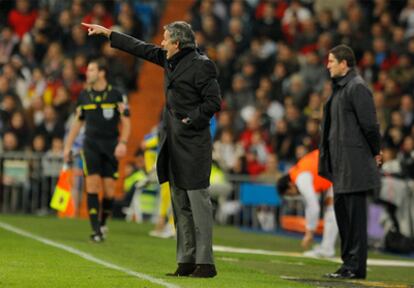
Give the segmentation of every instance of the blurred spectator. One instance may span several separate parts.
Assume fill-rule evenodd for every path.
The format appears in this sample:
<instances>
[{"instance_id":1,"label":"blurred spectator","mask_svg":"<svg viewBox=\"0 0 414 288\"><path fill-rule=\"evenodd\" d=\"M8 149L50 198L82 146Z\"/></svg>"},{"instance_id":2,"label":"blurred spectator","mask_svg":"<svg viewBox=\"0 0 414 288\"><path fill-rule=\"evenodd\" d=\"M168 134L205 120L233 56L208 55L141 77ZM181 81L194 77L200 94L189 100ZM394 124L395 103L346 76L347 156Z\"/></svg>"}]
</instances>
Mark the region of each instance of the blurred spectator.
<instances>
[{"instance_id":1,"label":"blurred spectator","mask_svg":"<svg viewBox=\"0 0 414 288\"><path fill-rule=\"evenodd\" d=\"M251 13L250 8L247 2L248 1L233 1L230 3L229 12L229 18L232 19L239 19L243 28L243 34L247 36L247 37L251 37L252 30L251 21Z\"/></svg>"},{"instance_id":2,"label":"blurred spectator","mask_svg":"<svg viewBox=\"0 0 414 288\"><path fill-rule=\"evenodd\" d=\"M65 59L63 62L63 67L61 77L59 84L61 84L68 90L69 94L69 99L74 102L77 100L80 93L83 88L83 84L79 79L76 69L75 65L72 59Z\"/></svg>"},{"instance_id":3,"label":"blurred spectator","mask_svg":"<svg viewBox=\"0 0 414 288\"><path fill-rule=\"evenodd\" d=\"M15 8L10 11L8 17L8 23L19 37L22 38L25 33L30 31L34 24L38 15L36 9L31 9L29 0L16 0L16 4Z\"/></svg>"},{"instance_id":4,"label":"blurred spectator","mask_svg":"<svg viewBox=\"0 0 414 288\"><path fill-rule=\"evenodd\" d=\"M242 20L239 18L231 18L229 22L228 31L229 29L229 35L234 42L235 44L235 52L238 56L239 55L246 51L246 50L249 46L250 39L248 35L246 35L246 33L244 29Z\"/></svg>"},{"instance_id":5,"label":"blurred spectator","mask_svg":"<svg viewBox=\"0 0 414 288\"><path fill-rule=\"evenodd\" d=\"M231 82L234 72L234 52L232 48L227 43L223 42L217 46L217 54L215 62L217 67L220 72L218 76L218 82L220 86L222 95L226 95L229 91L231 87Z\"/></svg>"},{"instance_id":6,"label":"blurred spectator","mask_svg":"<svg viewBox=\"0 0 414 288\"><path fill-rule=\"evenodd\" d=\"M20 106L15 96L10 95L12 94L7 94L2 99L0 108L1 132L3 132L10 127L9 126L9 125L12 114L20 109Z\"/></svg>"},{"instance_id":7,"label":"blurred spectator","mask_svg":"<svg viewBox=\"0 0 414 288\"><path fill-rule=\"evenodd\" d=\"M309 117L306 123L306 132L301 142L304 147L305 147L307 151L312 151L316 149L318 149L320 138L319 128L320 126L320 119L310 118ZM297 157L298 160L302 157Z\"/></svg>"},{"instance_id":8,"label":"blurred spectator","mask_svg":"<svg viewBox=\"0 0 414 288\"><path fill-rule=\"evenodd\" d=\"M293 104L289 104L284 106L286 107L285 114L285 118L287 121L289 126L289 130L293 132L296 136L297 137L304 134L305 129L305 125L306 119L299 108L295 105Z\"/></svg>"},{"instance_id":9,"label":"blurred spectator","mask_svg":"<svg viewBox=\"0 0 414 288\"><path fill-rule=\"evenodd\" d=\"M39 96L34 96L31 100L30 106L27 108L26 113L28 117L28 123L30 128L33 129L38 126L40 126L42 122L43 124L44 115L43 111L44 105L43 97Z\"/></svg>"},{"instance_id":10,"label":"blurred spectator","mask_svg":"<svg viewBox=\"0 0 414 288\"><path fill-rule=\"evenodd\" d=\"M223 27L223 22L226 18L226 8L224 8L221 0L200 0L195 2L194 6L192 7L191 16L191 24L195 32L196 31L202 31L202 19L206 16L213 16L215 24L219 27Z\"/></svg>"},{"instance_id":11,"label":"blurred spectator","mask_svg":"<svg viewBox=\"0 0 414 288\"><path fill-rule=\"evenodd\" d=\"M222 133L222 131L227 130L233 131L234 133L239 132L234 126L233 115L231 111L226 109L223 110L222 109L218 116L217 122L216 137L221 135Z\"/></svg>"},{"instance_id":12,"label":"blurred spectator","mask_svg":"<svg viewBox=\"0 0 414 288\"><path fill-rule=\"evenodd\" d=\"M374 38L373 41L372 47L373 47L375 63L377 66L384 70L388 70L389 69L396 64L398 59L396 55L391 52L388 48L387 41L383 38Z\"/></svg>"},{"instance_id":13,"label":"blurred spectator","mask_svg":"<svg viewBox=\"0 0 414 288\"><path fill-rule=\"evenodd\" d=\"M108 76L107 76L109 83L116 86L120 90L126 94L126 91L135 88L135 69L134 65L131 66L125 65L125 61L119 57L117 50L111 47L109 42L103 43L102 53L105 57L108 67ZM135 60L129 62L135 63Z\"/></svg>"},{"instance_id":14,"label":"blurred spectator","mask_svg":"<svg viewBox=\"0 0 414 288\"><path fill-rule=\"evenodd\" d=\"M306 117L316 119L322 119L323 109L323 103L322 98L320 94L316 92L314 92L309 95L309 100L307 106L303 109L303 113Z\"/></svg>"},{"instance_id":15,"label":"blurred spectator","mask_svg":"<svg viewBox=\"0 0 414 288\"><path fill-rule=\"evenodd\" d=\"M73 21L71 12L67 9L66 9L62 11L61 11L59 16L56 30L57 29L56 33L60 43L62 43L63 49L64 47L65 52L70 52L69 48L69 44L71 40L72 27Z\"/></svg>"},{"instance_id":16,"label":"blurred spectator","mask_svg":"<svg viewBox=\"0 0 414 288\"><path fill-rule=\"evenodd\" d=\"M249 152L253 153L256 157L256 161L261 165L265 165L269 154L271 153L271 149L270 145L267 144L263 137L262 133L259 131L254 131L252 134L251 139L251 143L247 148L249 154Z\"/></svg>"},{"instance_id":17,"label":"blurred spectator","mask_svg":"<svg viewBox=\"0 0 414 288\"><path fill-rule=\"evenodd\" d=\"M271 99L274 100L279 101L277 102L282 103L284 102L285 94L289 81L288 74L285 64L281 62L276 62L276 63L271 74L270 79L272 83L272 90L271 95L272 93Z\"/></svg>"},{"instance_id":18,"label":"blurred spectator","mask_svg":"<svg viewBox=\"0 0 414 288\"><path fill-rule=\"evenodd\" d=\"M392 147L398 150L403 141L406 131L405 131L403 118L401 112L397 110L396 110L392 112L391 113L391 119L390 124L387 128L385 132L383 140L385 146Z\"/></svg>"},{"instance_id":19,"label":"blurred spectator","mask_svg":"<svg viewBox=\"0 0 414 288\"><path fill-rule=\"evenodd\" d=\"M249 89L253 90L257 89L259 80L257 69L255 64L252 59L251 59L247 57L241 61L241 74L244 78L246 88Z\"/></svg>"},{"instance_id":20,"label":"blurred spectator","mask_svg":"<svg viewBox=\"0 0 414 288\"><path fill-rule=\"evenodd\" d=\"M299 51L305 54L309 52L314 50L316 47L317 42L319 33L317 29L317 27L313 19L311 18L307 20L304 20L301 24L301 33L294 39L293 46Z\"/></svg>"},{"instance_id":21,"label":"blurred spectator","mask_svg":"<svg viewBox=\"0 0 414 288\"><path fill-rule=\"evenodd\" d=\"M319 57L317 53L312 51L305 55L306 61L302 67L301 66L300 75L302 76L303 80L308 88L308 90L321 92L324 82L328 79L326 69L321 62Z\"/></svg>"},{"instance_id":22,"label":"blurred spectator","mask_svg":"<svg viewBox=\"0 0 414 288\"><path fill-rule=\"evenodd\" d=\"M262 124L263 124L261 120L262 120L260 112L256 111L253 111L252 115L250 117L247 122L247 126L242 132L239 138L244 149L247 151L249 150L251 145L255 144L259 144L259 142L263 141L267 144L269 139L268 131L264 130ZM254 136L254 135L257 131L259 135Z\"/></svg>"},{"instance_id":23,"label":"blurred spectator","mask_svg":"<svg viewBox=\"0 0 414 288\"><path fill-rule=\"evenodd\" d=\"M374 91L373 96L374 100L374 104L376 109L377 118L380 126L380 131L381 135L384 135L385 131L390 120L390 109L388 109L385 105L385 97L383 92L379 91Z\"/></svg>"},{"instance_id":24,"label":"blurred spectator","mask_svg":"<svg viewBox=\"0 0 414 288\"><path fill-rule=\"evenodd\" d=\"M52 140L51 144L51 148L47 152L46 156L62 157L63 151L64 143L62 138L54 137Z\"/></svg>"},{"instance_id":25,"label":"blurred spectator","mask_svg":"<svg viewBox=\"0 0 414 288\"><path fill-rule=\"evenodd\" d=\"M325 8L318 12L317 13L316 17L317 19L317 23L318 31L323 32L334 33L336 24L334 18L332 10Z\"/></svg>"},{"instance_id":26,"label":"blurred spectator","mask_svg":"<svg viewBox=\"0 0 414 288\"><path fill-rule=\"evenodd\" d=\"M14 132L10 131L6 131L3 136L3 151L5 152L9 152L18 151L20 147L19 145L19 141L18 137Z\"/></svg>"},{"instance_id":27,"label":"blurred spectator","mask_svg":"<svg viewBox=\"0 0 414 288\"><path fill-rule=\"evenodd\" d=\"M102 2L95 2L92 7L92 11L83 17L82 22L87 23L92 23L96 24L101 25L107 28L111 28L113 26L114 22L112 16L107 12L106 8Z\"/></svg>"},{"instance_id":28,"label":"blurred spectator","mask_svg":"<svg viewBox=\"0 0 414 288\"><path fill-rule=\"evenodd\" d=\"M69 44L68 42L67 51L68 55L72 56L72 57L76 54L80 54L84 55L89 58L92 57L97 57L96 52L95 50L96 46L92 45L90 41L91 38L87 37L86 32L80 25L74 25L71 30L71 36Z\"/></svg>"},{"instance_id":29,"label":"blurred spectator","mask_svg":"<svg viewBox=\"0 0 414 288\"><path fill-rule=\"evenodd\" d=\"M6 26L1 29L0 36L0 65L7 63L10 58L12 54L16 50L19 40L18 36L14 33L11 27L7 26Z\"/></svg>"},{"instance_id":30,"label":"blurred spectator","mask_svg":"<svg viewBox=\"0 0 414 288\"><path fill-rule=\"evenodd\" d=\"M414 76L414 67L412 66L412 62L410 57L406 54L401 54L403 55L400 55L397 62L393 68L391 68L390 73L390 78L397 82L399 88L402 93L408 93L412 92L412 88Z\"/></svg>"},{"instance_id":31,"label":"blurred spectator","mask_svg":"<svg viewBox=\"0 0 414 288\"><path fill-rule=\"evenodd\" d=\"M395 26L392 31L392 40L391 38L390 48L391 52L397 55L402 55L400 54L406 53L406 39L404 33L405 33L405 29L403 27L399 26Z\"/></svg>"},{"instance_id":32,"label":"blurred spectator","mask_svg":"<svg viewBox=\"0 0 414 288\"><path fill-rule=\"evenodd\" d=\"M275 101L271 101L269 94L264 88L260 88L256 90L256 109L261 113L261 117L263 125L266 129L270 129L271 123L280 119L284 116L284 108L281 103Z\"/></svg>"},{"instance_id":33,"label":"blurred spectator","mask_svg":"<svg viewBox=\"0 0 414 288\"><path fill-rule=\"evenodd\" d=\"M260 2L257 6L256 8L255 15L256 19L260 19L264 17L266 6L270 3L274 7L272 7L274 15L279 21L284 17L285 12L289 5L288 5L287 1L283 0L260 0Z\"/></svg>"},{"instance_id":34,"label":"blurred spectator","mask_svg":"<svg viewBox=\"0 0 414 288\"><path fill-rule=\"evenodd\" d=\"M98 1L93 4L91 11L85 15L81 22L87 23L92 23L96 24L101 25L107 28L111 28L114 24L114 20L111 14L107 10L104 4L110 3L111 2ZM99 50L99 46L100 48L106 40L104 37L88 37L88 41L90 41L95 50ZM85 31L86 32L85 28L79 28ZM72 35L73 38L73 32Z\"/></svg>"},{"instance_id":35,"label":"blurred spectator","mask_svg":"<svg viewBox=\"0 0 414 288\"><path fill-rule=\"evenodd\" d=\"M59 119L53 106L48 105L44 107L43 114L44 112L44 118L42 123L35 128L35 134L41 134L45 136L46 144L46 149L49 149L51 146L52 139L56 137L59 138L63 138L65 132L64 123Z\"/></svg>"},{"instance_id":36,"label":"blurred spectator","mask_svg":"<svg viewBox=\"0 0 414 288\"><path fill-rule=\"evenodd\" d=\"M58 79L62 70L63 62L64 57L62 51L62 47L60 43L58 42L52 42L47 50L45 57L43 59L42 63L42 67L46 77L49 78L54 79Z\"/></svg>"},{"instance_id":37,"label":"blurred spectator","mask_svg":"<svg viewBox=\"0 0 414 288\"><path fill-rule=\"evenodd\" d=\"M274 135L272 140L273 146L273 150L277 155L280 160L285 161L292 162L295 158L294 138L292 132L289 130L287 121L285 119L281 119L276 122L275 129L276 131Z\"/></svg>"},{"instance_id":38,"label":"blurred spectator","mask_svg":"<svg viewBox=\"0 0 414 288\"><path fill-rule=\"evenodd\" d=\"M296 17L300 24L301 23L308 20L312 17L311 12L306 7L302 6L301 2L298 0L292 0L290 3L289 7L286 9L283 17L282 22L284 26L289 25L289 23L294 20Z\"/></svg>"},{"instance_id":39,"label":"blurred spectator","mask_svg":"<svg viewBox=\"0 0 414 288\"><path fill-rule=\"evenodd\" d=\"M16 150L24 150L29 146L31 137L29 128L26 121L25 116L22 111L16 111L11 115L10 122L8 131L12 132L17 137L18 141L17 148Z\"/></svg>"},{"instance_id":40,"label":"blurred spectator","mask_svg":"<svg viewBox=\"0 0 414 288\"><path fill-rule=\"evenodd\" d=\"M64 86L59 86L56 91L56 94L52 101L52 105L56 112L58 118L58 122L63 123L65 123L69 116L73 111L73 103L74 103L71 99L69 92Z\"/></svg>"},{"instance_id":41,"label":"blurred spectator","mask_svg":"<svg viewBox=\"0 0 414 288\"><path fill-rule=\"evenodd\" d=\"M120 13L118 14L117 21L119 24L121 32L129 35L134 37L135 38L142 39L143 35L143 26L140 20L135 14L133 9L129 3L125 2L123 2L120 6Z\"/></svg>"},{"instance_id":42,"label":"blurred spectator","mask_svg":"<svg viewBox=\"0 0 414 288\"><path fill-rule=\"evenodd\" d=\"M375 59L374 52L370 50L366 50L363 54L362 58L359 63L359 67L361 75L368 83L372 83L376 82L378 78L379 66L375 63Z\"/></svg>"},{"instance_id":43,"label":"blurred spectator","mask_svg":"<svg viewBox=\"0 0 414 288\"><path fill-rule=\"evenodd\" d=\"M21 58L25 66L31 69L34 69L37 65L37 63L35 57L33 44L29 38L24 39L26 40L21 41L19 47L18 54Z\"/></svg>"},{"instance_id":44,"label":"blurred spectator","mask_svg":"<svg viewBox=\"0 0 414 288\"><path fill-rule=\"evenodd\" d=\"M262 1L262 6L257 8L256 13L256 25L254 35L265 38L270 39L276 42L281 40L281 28L280 17L278 20L275 10L275 6L272 2L268 1ZM262 12L258 13L258 11L260 8Z\"/></svg>"},{"instance_id":45,"label":"blurred spectator","mask_svg":"<svg viewBox=\"0 0 414 288\"><path fill-rule=\"evenodd\" d=\"M19 99L19 103L23 101L25 96L26 96L27 86L27 80L24 75L20 73L13 67L12 62L7 62L9 63L4 64L2 68L3 75L6 79L8 83L9 87L13 87L13 92L18 95Z\"/></svg>"},{"instance_id":46,"label":"blurred spectator","mask_svg":"<svg viewBox=\"0 0 414 288\"><path fill-rule=\"evenodd\" d=\"M0 102L4 98L6 94L10 94L12 92L10 88L10 86L8 80L5 76L0 74Z\"/></svg>"},{"instance_id":47,"label":"blurred spectator","mask_svg":"<svg viewBox=\"0 0 414 288\"><path fill-rule=\"evenodd\" d=\"M38 135L35 135L32 141L32 149L34 152L38 152L41 153L46 152L46 141L45 136L41 134L36 134Z\"/></svg>"},{"instance_id":48,"label":"blurred spectator","mask_svg":"<svg viewBox=\"0 0 414 288\"><path fill-rule=\"evenodd\" d=\"M218 44L222 39L222 32L215 19L212 15L206 15L200 20L202 20L201 24L201 28L204 38L206 42L206 46L214 46Z\"/></svg>"},{"instance_id":49,"label":"blurred spectator","mask_svg":"<svg viewBox=\"0 0 414 288\"><path fill-rule=\"evenodd\" d=\"M304 108L308 101L308 93L307 88L302 75L301 75L297 73L292 75L291 75L289 80L289 84L285 93L287 95L292 98L294 105L301 108L302 109Z\"/></svg>"},{"instance_id":50,"label":"blurred spectator","mask_svg":"<svg viewBox=\"0 0 414 288\"><path fill-rule=\"evenodd\" d=\"M257 178L257 180L273 184L277 182L277 181L282 175L281 171L279 170L279 166L277 154L269 153L268 155L267 153L266 165L265 170L260 173Z\"/></svg>"},{"instance_id":51,"label":"blurred spectator","mask_svg":"<svg viewBox=\"0 0 414 288\"><path fill-rule=\"evenodd\" d=\"M226 129L221 132L218 140L215 141L213 145L213 158L218 164L220 168L227 172L232 170L235 168L237 160L244 155L244 150L242 146L238 143L236 143L234 137L232 129Z\"/></svg>"},{"instance_id":52,"label":"blurred spectator","mask_svg":"<svg viewBox=\"0 0 414 288\"><path fill-rule=\"evenodd\" d=\"M253 92L248 86L245 77L241 74L237 74L233 76L232 85L232 89L228 94L224 96L224 101L226 102L226 106L231 110L235 112L239 112L245 107L249 105L254 105L255 101Z\"/></svg>"},{"instance_id":53,"label":"blurred spectator","mask_svg":"<svg viewBox=\"0 0 414 288\"><path fill-rule=\"evenodd\" d=\"M399 22L406 27L406 31L405 33L407 38L413 36L414 34L414 0L407 0L406 5L402 10L399 16Z\"/></svg>"},{"instance_id":54,"label":"blurred spectator","mask_svg":"<svg viewBox=\"0 0 414 288\"><path fill-rule=\"evenodd\" d=\"M282 62L284 65L288 74L290 75L296 72L300 69L299 62L298 58L294 50L288 45L284 43L279 43L278 48L277 61Z\"/></svg>"},{"instance_id":55,"label":"blurred spectator","mask_svg":"<svg viewBox=\"0 0 414 288\"><path fill-rule=\"evenodd\" d=\"M403 141L402 144L400 152L397 154L397 158L400 162L403 176L410 179L414 179L414 138L410 136L406 136Z\"/></svg>"},{"instance_id":56,"label":"blurred spectator","mask_svg":"<svg viewBox=\"0 0 414 288\"><path fill-rule=\"evenodd\" d=\"M406 94L401 96L400 105L399 110L401 114L405 131L409 132L410 127L414 125L414 107L413 98L410 94Z\"/></svg>"},{"instance_id":57,"label":"blurred spectator","mask_svg":"<svg viewBox=\"0 0 414 288\"><path fill-rule=\"evenodd\" d=\"M83 21L85 13L84 2L84 0L73 0L70 8L71 16L73 23L80 23Z\"/></svg>"}]
</instances>

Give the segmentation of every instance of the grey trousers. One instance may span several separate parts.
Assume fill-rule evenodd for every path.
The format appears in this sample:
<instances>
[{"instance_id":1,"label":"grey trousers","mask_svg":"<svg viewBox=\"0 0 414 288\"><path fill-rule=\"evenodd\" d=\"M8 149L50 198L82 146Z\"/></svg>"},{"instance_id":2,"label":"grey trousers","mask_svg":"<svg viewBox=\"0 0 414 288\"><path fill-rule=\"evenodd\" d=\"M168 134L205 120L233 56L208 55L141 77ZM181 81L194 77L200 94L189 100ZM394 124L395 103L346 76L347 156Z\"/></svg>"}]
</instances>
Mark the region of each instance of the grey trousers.
<instances>
[{"instance_id":1,"label":"grey trousers","mask_svg":"<svg viewBox=\"0 0 414 288\"><path fill-rule=\"evenodd\" d=\"M177 187L172 183L170 183L173 212L177 234L177 250L176 257L177 263L213 264L214 264L212 245L212 235L213 223L212 206L209 194L208 189L186 190Z\"/></svg>"}]
</instances>

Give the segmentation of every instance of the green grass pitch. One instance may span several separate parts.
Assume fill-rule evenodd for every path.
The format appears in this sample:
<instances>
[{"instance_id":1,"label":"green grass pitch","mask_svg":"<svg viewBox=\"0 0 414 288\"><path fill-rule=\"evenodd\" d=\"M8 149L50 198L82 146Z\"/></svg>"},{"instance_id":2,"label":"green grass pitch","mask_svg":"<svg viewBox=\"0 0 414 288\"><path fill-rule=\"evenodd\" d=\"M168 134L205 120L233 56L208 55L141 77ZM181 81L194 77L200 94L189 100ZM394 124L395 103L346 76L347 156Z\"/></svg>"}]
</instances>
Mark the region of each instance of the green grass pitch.
<instances>
[{"instance_id":1,"label":"green grass pitch","mask_svg":"<svg viewBox=\"0 0 414 288\"><path fill-rule=\"evenodd\" d=\"M248 287L414 287L414 267L393 267L369 266L368 277L366 281L328 281L320 276L325 273L332 272L338 268L339 264L325 260L288 256L276 256L222 252L214 252L219 276L213 279L171 278L164 275L175 270L175 239L160 239L149 237L148 232L153 226L149 224L138 224L112 220L109 224L110 231L107 241L101 244L90 243L88 239L90 231L89 224L86 220L28 216L0 215L0 223L4 223L32 234L75 249L81 253L85 253L103 261L161 281L156 283L87 260L79 256L4 229L0 227L0 287L97 287L101 288L110 287L169 287L235 287L239 288ZM216 226L214 230L214 245L288 252L300 252L299 239L274 235L245 232L233 227ZM369 259L377 258L409 261L414 264L414 259L370 252Z\"/></svg>"}]
</instances>

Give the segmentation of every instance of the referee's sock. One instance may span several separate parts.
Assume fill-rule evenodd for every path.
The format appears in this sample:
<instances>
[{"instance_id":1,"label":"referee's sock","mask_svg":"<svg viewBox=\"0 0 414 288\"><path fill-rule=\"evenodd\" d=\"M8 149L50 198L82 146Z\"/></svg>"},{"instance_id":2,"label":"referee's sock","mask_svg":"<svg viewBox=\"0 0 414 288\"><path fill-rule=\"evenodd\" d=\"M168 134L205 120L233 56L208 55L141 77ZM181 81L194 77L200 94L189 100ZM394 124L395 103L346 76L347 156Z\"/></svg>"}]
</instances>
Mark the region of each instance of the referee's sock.
<instances>
[{"instance_id":1,"label":"referee's sock","mask_svg":"<svg viewBox=\"0 0 414 288\"><path fill-rule=\"evenodd\" d=\"M113 198L104 198L103 201L102 206L103 212L102 210L101 226L105 226L108 218L112 213L113 202L114 202Z\"/></svg>"},{"instance_id":2,"label":"referee's sock","mask_svg":"<svg viewBox=\"0 0 414 288\"><path fill-rule=\"evenodd\" d=\"M99 213L99 203L98 194L92 193L88 193L87 199L88 207L88 212L92 229L96 234L100 234Z\"/></svg>"}]
</instances>

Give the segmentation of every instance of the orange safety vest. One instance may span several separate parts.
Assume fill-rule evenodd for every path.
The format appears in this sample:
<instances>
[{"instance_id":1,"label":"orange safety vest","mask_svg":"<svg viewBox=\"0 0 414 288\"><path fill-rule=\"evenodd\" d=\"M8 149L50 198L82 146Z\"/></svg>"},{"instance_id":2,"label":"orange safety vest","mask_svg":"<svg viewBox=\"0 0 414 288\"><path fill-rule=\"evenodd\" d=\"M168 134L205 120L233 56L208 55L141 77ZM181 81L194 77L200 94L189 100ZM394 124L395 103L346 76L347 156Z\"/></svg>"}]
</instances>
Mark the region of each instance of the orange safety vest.
<instances>
[{"instance_id":1,"label":"orange safety vest","mask_svg":"<svg viewBox=\"0 0 414 288\"><path fill-rule=\"evenodd\" d=\"M320 193L326 190L332 186L332 183L328 180L318 175L319 150L317 149L307 154L298 161L297 164L292 167L288 172L290 177L291 181L295 183L297 178L299 174L305 171L311 173L313 177L313 182L314 188L317 193Z\"/></svg>"}]
</instances>

